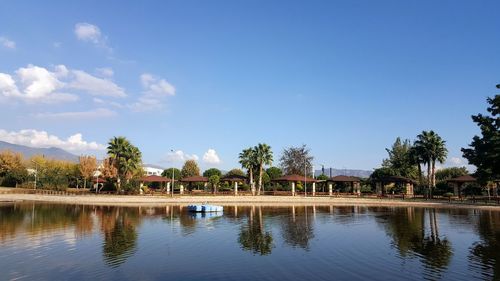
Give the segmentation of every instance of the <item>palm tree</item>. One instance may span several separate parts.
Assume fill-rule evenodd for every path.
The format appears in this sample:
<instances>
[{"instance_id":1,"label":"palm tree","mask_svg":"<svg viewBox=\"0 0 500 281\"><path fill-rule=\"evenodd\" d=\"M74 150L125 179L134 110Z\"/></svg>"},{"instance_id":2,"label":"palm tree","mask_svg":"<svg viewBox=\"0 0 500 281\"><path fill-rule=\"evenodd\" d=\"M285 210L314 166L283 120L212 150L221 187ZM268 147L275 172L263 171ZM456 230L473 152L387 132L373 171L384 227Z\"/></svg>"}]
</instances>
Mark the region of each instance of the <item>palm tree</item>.
<instances>
[{"instance_id":1,"label":"palm tree","mask_svg":"<svg viewBox=\"0 0 500 281\"><path fill-rule=\"evenodd\" d=\"M250 184L252 193L252 195L255 195L255 189L253 177L253 171L257 164L256 158L256 154L254 149L250 147L251 148L244 149L239 155L239 162L242 166L244 168L248 170L250 180Z\"/></svg>"},{"instance_id":2,"label":"palm tree","mask_svg":"<svg viewBox=\"0 0 500 281\"><path fill-rule=\"evenodd\" d=\"M263 169L265 165L271 165L273 160L273 154L269 145L259 143L254 149L255 153L255 157L257 162L259 166L259 181L257 195L260 195L260 192L262 188L262 181Z\"/></svg>"},{"instance_id":3,"label":"palm tree","mask_svg":"<svg viewBox=\"0 0 500 281\"><path fill-rule=\"evenodd\" d=\"M127 183L137 170L139 170L141 166L141 153L138 148L133 145L124 137L114 137L109 141L107 149L108 150L108 154L112 161L113 165L117 170L117 191L120 192L121 190L121 183L122 179L126 179Z\"/></svg>"},{"instance_id":4,"label":"palm tree","mask_svg":"<svg viewBox=\"0 0 500 281\"><path fill-rule=\"evenodd\" d=\"M422 170L422 164L425 164L425 156L423 152L419 146L414 145L410 148L409 153L409 157L412 164L416 165L418 169L419 185L421 186L423 185Z\"/></svg>"},{"instance_id":5,"label":"palm tree","mask_svg":"<svg viewBox=\"0 0 500 281\"><path fill-rule=\"evenodd\" d=\"M424 131L418 135L415 144L420 155L426 164L427 166L427 177L429 188L431 198L432 196L432 189L435 188L435 169L436 160L443 164L446 159L447 155L447 150L445 146L445 142L438 134L431 130L432 131Z\"/></svg>"}]
</instances>

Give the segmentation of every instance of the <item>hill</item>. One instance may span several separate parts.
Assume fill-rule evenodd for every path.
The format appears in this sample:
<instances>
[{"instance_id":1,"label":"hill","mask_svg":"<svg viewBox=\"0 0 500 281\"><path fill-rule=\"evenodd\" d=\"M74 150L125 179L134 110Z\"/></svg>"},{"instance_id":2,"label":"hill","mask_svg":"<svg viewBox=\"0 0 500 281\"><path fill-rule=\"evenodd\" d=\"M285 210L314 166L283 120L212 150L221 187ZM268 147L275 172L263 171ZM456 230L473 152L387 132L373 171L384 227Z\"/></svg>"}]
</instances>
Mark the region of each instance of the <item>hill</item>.
<instances>
[{"instance_id":1,"label":"hill","mask_svg":"<svg viewBox=\"0 0 500 281\"><path fill-rule=\"evenodd\" d=\"M44 148L37 148L21 145L14 144L2 141L0 141L0 151L5 150L12 150L10 151L21 153L25 158L29 158L35 155L44 155L44 157L49 158L74 162L78 162L78 156L68 152L62 149L54 147Z\"/></svg>"}]
</instances>

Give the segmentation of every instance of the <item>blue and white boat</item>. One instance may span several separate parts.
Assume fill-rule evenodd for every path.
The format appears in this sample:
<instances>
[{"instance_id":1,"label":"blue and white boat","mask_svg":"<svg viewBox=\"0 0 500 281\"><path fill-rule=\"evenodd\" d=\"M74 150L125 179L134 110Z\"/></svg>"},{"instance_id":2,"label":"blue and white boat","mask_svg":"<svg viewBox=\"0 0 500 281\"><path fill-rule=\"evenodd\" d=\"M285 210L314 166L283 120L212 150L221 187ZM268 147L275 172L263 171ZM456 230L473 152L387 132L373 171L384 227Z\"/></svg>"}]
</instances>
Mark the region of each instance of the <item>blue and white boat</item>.
<instances>
[{"instance_id":1,"label":"blue and white boat","mask_svg":"<svg viewBox=\"0 0 500 281\"><path fill-rule=\"evenodd\" d=\"M204 204L202 205L188 205L187 207L188 211L193 212L222 212L223 210L223 206L213 205Z\"/></svg>"}]
</instances>

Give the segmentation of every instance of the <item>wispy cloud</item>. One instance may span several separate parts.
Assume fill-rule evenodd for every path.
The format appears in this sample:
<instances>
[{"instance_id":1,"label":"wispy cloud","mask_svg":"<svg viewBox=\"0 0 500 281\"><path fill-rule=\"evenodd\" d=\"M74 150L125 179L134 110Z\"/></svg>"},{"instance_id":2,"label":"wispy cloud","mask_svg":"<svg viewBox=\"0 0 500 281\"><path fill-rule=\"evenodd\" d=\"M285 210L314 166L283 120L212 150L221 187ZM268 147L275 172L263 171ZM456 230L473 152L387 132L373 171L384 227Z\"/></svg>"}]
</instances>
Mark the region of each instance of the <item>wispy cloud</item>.
<instances>
[{"instance_id":1,"label":"wispy cloud","mask_svg":"<svg viewBox=\"0 0 500 281\"><path fill-rule=\"evenodd\" d=\"M84 119L86 120L90 119L94 119L106 117L112 117L118 114L114 111L110 110L106 108L98 108L93 110L85 111L80 111L58 112L50 112L34 114L35 117L39 118L60 119L60 118L65 119Z\"/></svg>"},{"instance_id":2,"label":"wispy cloud","mask_svg":"<svg viewBox=\"0 0 500 281\"><path fill-rule=\"evenodd\" d=\"M187 160L194 160L196 161L200 158L195 154L187 154L182 151L183 150L178 150L176 151L167 153L166 157L165 158L166 162L175 163L181 163Z\"/></svg>"},{"instance_id":3,"label":"wispy cloud","mask_svg":"<svg viewBox=\"0 0 500 281\"><path fill-rule=\"evenodd\" d=\"M16 44L15 42L11 40L6 37L0 36L0 44L4 47L10 49L14 49L16 48Z\"/></svg>"},{"instance_id":4,"label":"wispy cloud","mask_svg":"<svg viewBox=\"0 0 500 281\"><path fill-rule=\"evenodd\" d=\"M177 93L175 87L164 79L160 78L148 73L145 73L140 76L140 80L143 87L143 91L141 95L136 102L129 104L129 108L130 108L134 111L149 111L158 110L163 108L165 103L165 98L169 96L173 96Z\"/></svg>"},{"instance_id":5,"label":"wispy cloud","mask_svg":"<svg viewBox=\"0 0 500 281\"><path fill-rule=\"evenodd\" d=\"M91 43L97 47L104 49L109 52L112 52L113 50L108 44L107 36L103 35L99 27L93 24L87 23L82 22L75 25L74 32L78 40Z\"/></svg>"}]
</instances>

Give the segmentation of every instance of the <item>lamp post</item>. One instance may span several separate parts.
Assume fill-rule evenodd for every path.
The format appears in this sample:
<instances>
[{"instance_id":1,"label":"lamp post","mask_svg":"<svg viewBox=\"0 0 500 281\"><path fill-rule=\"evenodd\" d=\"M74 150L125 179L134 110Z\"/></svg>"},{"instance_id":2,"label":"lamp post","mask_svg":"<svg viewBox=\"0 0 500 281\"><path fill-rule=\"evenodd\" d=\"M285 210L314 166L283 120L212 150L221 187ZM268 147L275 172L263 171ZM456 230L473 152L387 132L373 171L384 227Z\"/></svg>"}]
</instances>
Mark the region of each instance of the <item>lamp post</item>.
<instances>
[{"instance_id":1,"label":"lamp post","mask_svg":"<svg viewBox=\"0 0 500 281\"><path fill-rule=\"evenodd\" d=\"M305 171L304 176L304 197L307 197L307 162L305 158L304 160L304 173Z\"/></svg>"},{"instance_id":2,"label":"lamp post","mask_svg":"<svg viewBox=\"0 0 500 281\"><path fill-rule=\"evenodd\" d=\"M171 197L173 197L174 191L174 187L175 175L175 171L173 166L172 169L172 184ZM172 154L174 152L172 148L171 150Z\"/></svg>"},{"instance_id":3,"label":"lamp post","mask_svg":"<svg viewBox=\"0 0 500 281\"><path fill-rule=\"evenodd\" d=\"M38 172L37 168L37 164L34 160L30 160L35 164L35 174L34 189L38 188L37 187L37 172Z\"/></svg>"}]
</instances>

